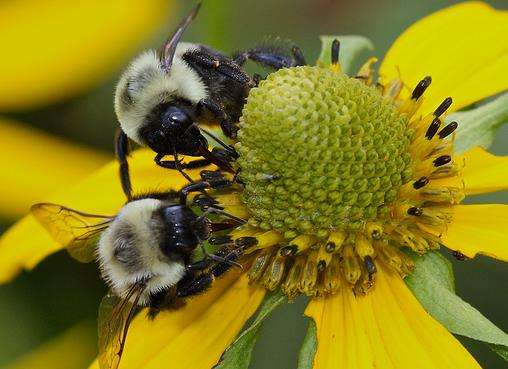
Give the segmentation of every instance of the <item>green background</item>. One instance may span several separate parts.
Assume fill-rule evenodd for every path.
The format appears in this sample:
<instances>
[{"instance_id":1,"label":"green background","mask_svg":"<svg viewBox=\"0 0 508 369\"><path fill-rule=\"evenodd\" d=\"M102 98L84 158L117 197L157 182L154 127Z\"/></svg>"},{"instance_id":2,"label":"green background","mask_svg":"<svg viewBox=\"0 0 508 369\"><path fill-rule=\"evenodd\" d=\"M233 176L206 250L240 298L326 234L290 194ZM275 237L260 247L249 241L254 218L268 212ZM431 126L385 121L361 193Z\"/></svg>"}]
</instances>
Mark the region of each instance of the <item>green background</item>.
<instances>
[{"instance_id":1,"label":"green background","mask_svg":"<svg viewBox=\"0 0 508 369\"><path fill-rule=\"evenodd\" d=\"M190 41L205 43L227 52L246 48L256 43L265 35L276 35L291 39L303 49L308 61L314 61L319 50L318 34L360 34L369 37L376 46L375 55L382 56L393 41L405 28L421 17L457 1L381 0L332 1L328 0L284 1L262 0L208 0L185 38ZM94 265L79 265L62 252L48 258L32 272L23 274L8 286L0 286L0 367L83 319L94 320L98 304L105 290ZM113 134L116 124L112 106L112 93L119 71L109 80L86 95L41 110L12 114L13 117L49 132L111 152ZM477 308L502 329L508 330L508 318L506 314L508 268L501 263L484 257L462 263L454 260L458 294ZM282 306L267 320L254 354L252 368L295 369L297 353L306 329L306 322L302 315L306 302L303 298L290 305ZM506 368L506 364L484 345L458 337L485 368L494 369ZM508 126L499 130L492 151L497 154L508 155ZM507 192L471 198L467 202L485 202L508 203ZM172 29L175 21L182 14L169 14L168 25L161 25L161 31ZM145 47L157 47L166 34L162 32ZM508 8L508 1L486 1L499 8ZM15 219L1 219L0 231L8 226ZM453 42L443 37L442 43Z\"/></svg>"}]
</instances>

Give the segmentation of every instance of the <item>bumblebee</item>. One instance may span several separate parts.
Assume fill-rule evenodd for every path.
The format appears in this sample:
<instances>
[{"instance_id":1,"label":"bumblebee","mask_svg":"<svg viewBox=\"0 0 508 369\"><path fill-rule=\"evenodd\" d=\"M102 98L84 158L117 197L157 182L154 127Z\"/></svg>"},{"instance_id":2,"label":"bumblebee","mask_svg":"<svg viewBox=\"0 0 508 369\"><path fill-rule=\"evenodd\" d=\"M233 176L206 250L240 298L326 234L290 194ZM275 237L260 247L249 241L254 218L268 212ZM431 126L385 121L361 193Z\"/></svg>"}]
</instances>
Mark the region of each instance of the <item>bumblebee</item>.
<instances>
[{"instance_id":1,"label":"bumblebee","mask_svg":"<svg viewBox=\"0 0 508 369\"><path fill-rule=\"evenodd\" d=\"M131 62L117 84L115 95L115 111L122 130L117 137L117 147L123 148L119 157L123 170L127 172L128 138L140 145L150 147L156 154L154 161L162 167L179 170L184 175L183 169L200 167L212 163L217 165L222 171L233 172L230 162L238 157L235 150L204 129L199 123L205 121L219 123L225 135L231 138L236 136L237 124L250 89L256 85L258 78L252 78L241 68L248 59L272 69L276 69L306 64L299 47L286 47L274 44L267 44L242 52L236 53L234 57L229 57L205 45L180 42L183 33L197 14L200 7L199 3L182 21L160 50L145 51ZM201 158L185 164L179 160L178 155L186 155ZM206 135L219 144L220 148L216 150L209 150ZM167 154L174 160L162 160Z\"/></svg>"},{"instance_id":2,"label":"bumblebee","mask_svg":"<svg viewBox=\"0 0 508 369\"><path fill-rule=\"evenodd\" d=\"M244 250L258 242L253 238L246 237L223 245L213 253L208 253L202 244L215 232L230 229L245 222L241 219L210 206L199 216L187 204L187 198L190 193L207 189L227 186L231 183L218 172L213 175L207 174L207 181L201 181L186 186L179 191L152 193L136 197L127 202L115 216L108 216L86 213L55 204L43 203L34 205L31 210L35 217L60 244L64 245L72 256L82 262L98 261L102 277L110 288L99 309L99 362L102 369L116 369L119 364L128 328L138 306L149 308L149 315L154 317L159 311L181 307L186 297L201 293L210 287L214 279L221 276L237 263ZM204 258L193 263L193 255L198 247L202 248ZM222 221L212 222L207 216L214 212Z\"/></svg>"}]
</instances>

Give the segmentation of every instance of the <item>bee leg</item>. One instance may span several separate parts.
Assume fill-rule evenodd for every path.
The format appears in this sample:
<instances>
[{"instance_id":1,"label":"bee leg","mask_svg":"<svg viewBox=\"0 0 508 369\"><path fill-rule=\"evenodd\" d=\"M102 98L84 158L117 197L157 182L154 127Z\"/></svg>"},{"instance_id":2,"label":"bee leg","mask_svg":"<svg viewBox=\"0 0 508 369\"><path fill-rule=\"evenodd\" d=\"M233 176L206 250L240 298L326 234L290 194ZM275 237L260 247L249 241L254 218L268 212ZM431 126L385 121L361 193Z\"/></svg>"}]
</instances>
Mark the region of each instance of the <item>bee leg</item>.
<instances>
[{"instance_id":1,"label":"bee leg","mask_svg":"<svg viewBox=\"0 0 508 369\"><path fill-rule=\"evenodd\" d=\"M237 227L239 225L235 222L236 223L230 222L221 222L217 223L212 223L211 226L212 232L217 232Z\"/></svg>"},{"instance_id":2,"label":"bee leg","mask_svg":"<svg viewBox=\"0 0 508 369\"><path fill-rule=\"evenodd\" d=\"M200 112L205 107L215 118L219 120L221 128L225 135L230 138L236 138L238 128L235 123L231 121L227 114L221 105L209 98L200 100L197 105L197 111Z\"/></svg>"},{"instance_id":3,"label":"bee leg","mask_svg":"<svg viewBox=\"0 0 508 369\"><path fill-rule=\"evenodd\" d=\"M278 54L269 47L258 47L246 51L237 53L233 57L233 61L242 67L248 59L264 67L276 70L293 66L293 61L290 57L286 55Z\"/></svg>"},{"instance_id":4,"label":"bee leg","mask_svg":"<svg viewBox=\"0 0 508 369\"><path fill-rule=\"evenodd\" d=\"M205 159L214 164L222 170L227 172L234 173L234 169L232 167L229 163L230 159L227 153L218 148L214 148L211 152L207 148L199 153L205 158Z\"/></svg>"},{"instance_id":5,"label":"bee leg","mask_svg":"<svg viewBox=\"0 0 508 369\"><path fill-rule=\"evenodd\" d=\"M127 157L129 156L130 150L129 144L129 140L126 134L120 129L118 129L115 138L115 149L116 155L120 165L119 170L122 188L124 193L129 201L132 199L132 188Z\"/></svg>"},{"instance_id":6,"label":"bee leg","mask_svg":"<svg viewBox=\"0 0 508 369\"><path fill-rule=\"evenodd\" d=\"M224 260L213 265L213 261L204 259L187 267L188 269L188 275L192 275L194 271L204 270L212 266L208 272L204 272L195 278L186 278L184 283L178 285L177 294L178 297L186 297L198 294L207 290L211 285L214 279L220 277L234 266L239 266L242 268L244 267L236 261L241 257L246 249L257 244L257 240L253 237L243 237L234 241L234 245L238 248L231 250L229 247L233 245L230 243L225 244L213 254Z\"/></svg>"},{"instance_id":7,"label":"bee leg","mask_svg":"<svg viewBox=\"0 0 508 369\"><path fill-rule=\"evenodd\" d=\"M167 169L171 169L180 171L187 180L192 183L194 182L187 174L182 171L185 169L189 169L200 168L208 165L212 162L208 159L198 159L191 161L187 163L183 163L177 159L169 161L161 159L166 155L162 154L157 154L154 160L156 164L162 167Z\"/></svg>"},{"instance_id":8,"label":"bee leg","mask_svg":"<svg viewBox=\"0 0 508 369\"><path fill-rule=\"evenodd\" d=\"M241 66L248 60L250 60L262 66L275 70L297 66L307 65L301 49L295 45L291 48L291 57L285 49L281 49L275 45L268 45L270 44L256 47L243 52L236 53L233 57L234 62ZM256 80L257 76L254 80L256 86L257 85Z\"/></svg>"},{"instance_id":9,"label":"bee leg","mask_svg":"<svg viewBox=\"0 0 508 369\"><path fill-rule=\"evenodd\" d=\"M200 271L204 270L208 268L212 265L213 261L212 260L208 258L205 258L201 260L191 264L187 265L186 268L187 271Z\"/></svg>"},{"instance_id":10,"label":"bee leg","mask_svg":"<svg viewBox=\"0 0 508 369\"><path fill-rule=\"evenodd\" d=\"M243 254L245 250L257 244L258 240L253 237L242 237L230 242L224 243L215 253L211 254L206 251L203 244L201 244L205 258L205 259L194 264L205 269L212 265L211 272L216 278L223 274L233 266L243 269L243 266L239 263L237 261ZM213 265L212 261L217 263Z\"/></svg>"},{"instance_id":11,"label":"bee leg","mask_svg":"<svg viewBox=\"0 0 508 369\"><path fill-rule=\"evenodd\" d=\"M180 191L180 205L187 205L187 196L192 192L201 192L206 189L213 188L221 188L228 187L231 183L230 181L222 177L215 179L212 178L206 181L195 182L183 187Z\"/></svg>"},{"instance_id":12,"label":"bee leg","mask_svg":"<svg viewBox=\"0 0 508 369\"><path fill-rule=\"evenodd\" d=\"M232 260L228 259L229 254L230 254L234 251L231 251L225 246L214 253L209 253L206 249L203 243L201 243L201 247L202 251L205 256L205 259L208 259L217 263L216 265L218 265L222 263L226 263L232 266L235 266L241 268L239 269L243 269L242 265Z\"/></svg>"},{"instance_id":13,"label":"bee leg","mask_svg":"<svg viewBox=\"0 0 508 369\"><path fill-rule=\"evenodd\" d=\"M220 74L221 74L238 83L249 87L252 83L251 78L240 68L238 64L226 57L218 57L207 53L197 52L186 55L186 61L192 65L200 68L205 68L213 70Z\"/></svg>"},{"instance_id":14,"label":"bee leg","mask_svg":"<svg viewBox=\"0 0 508 369\"><path fill-rule=\"evenodd\" d=\"M222 156L229 161L231 158L236 159L240 156L238 154L232 145L227 144L221 140L215 135L209 131L199 127L199 128L203 133L211 138L215 141L221 146L222 146L222 149L215 147L212 149L212 153L221 153L223 152Z\"/></svg>"},{"instance_id":15,"label":"bee leg","mask_svg":"<svg viewBox=\"0 0 508 369\"><path fill-rule=\"evenodd\" d=\"M218 170L203 170L200 172L200 176L203 181L207 181L224 180L225 178L222 171Z\"/></svg>"},{"instance_id":16,"label":"bee leg","mask_svg":"<svg viewBox=\"0 0 508 369\"><path fill-rule=\"evenodd\" d=\"M213 273L203 273L197 277L192 279L181 285L179 282L177 289L176 296L182 298L197 295L204 292L209 289L214 279Z\"/></svg>"},{"instance_id":17,"label":"bee leg","mask_svg":"<svg viewBox=\"0 0 508 369\"><path fill-rule=\"evenodd\" d=\"M173 161L163 160L161 159L166 155L164 154L158 153L154 159L155 163L160 166L167 169L171 169L178 170L182 175L188 182L194 183L194 180L183 171L185 167L185 163L182 163L178 158L177 154L176 153L172 154L174 155L174 159Z\"/></svg>"},{"instance_id":18,"label":"bee leg","mask_svg":"<svg viewBox=\"0 0 508 369\"><path fill-rule=\"evenodd\" d=\"M198 195L193 198L193 204L198 206L203 212L206 211L207 208L211 206L215 207L219 207L218 203L216 200L209 196L203 195Z\"/></svg>"},{"instance_id":19,"label":"bee leg","mask_svg":"<svg viewBox=\"0 0 508 369\"><path fill-rule=\"evenodd\" d=\"M262 78L262 76L260 74L256 73L253 74L253 79L255 87L258 87L260 82L261 82Z\"/></svg>"}]
</instances>

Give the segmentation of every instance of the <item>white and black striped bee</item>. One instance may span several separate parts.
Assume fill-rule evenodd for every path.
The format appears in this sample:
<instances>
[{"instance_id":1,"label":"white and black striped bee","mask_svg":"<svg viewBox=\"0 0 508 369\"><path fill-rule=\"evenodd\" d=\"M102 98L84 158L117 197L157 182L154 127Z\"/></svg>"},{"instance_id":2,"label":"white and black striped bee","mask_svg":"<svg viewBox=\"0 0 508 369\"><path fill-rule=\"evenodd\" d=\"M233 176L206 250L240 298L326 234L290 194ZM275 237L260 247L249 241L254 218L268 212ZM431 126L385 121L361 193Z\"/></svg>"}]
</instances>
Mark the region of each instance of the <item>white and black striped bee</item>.
<instances>
[{"instance_id":1,"label":"white and black striped bee","mask_svg":"<svg viewBox=\"0 0 508 369\"><path fill-rule=\"evenodd\" d=\"M99 362L101 369L116 369L119 364L128 328L138 306L149 308L149 315L153 317L162 310L179 308L187 297L198 294L208 289L215 278L219 277L235 265L240 265L236 261L247 247L253 246L257 241L250 237L225 242L213 253L208 253L202 244L215 232L238 226L245 222L210 205L202 215L196 214L187 204L188 193L213 188L220 188L231 184L218 172L209 173L206 180L185 186L180 192L153 193L136 197L127 202L115 216L107 216L84 213L61 205L46 203L35 204L31 209L34 216L60 244L64 246L74 258L82 262L98 261L102 277L110 288L110 292L104 297L99 309ZM193 254L200 245L203 250L204 259L193 261ZM209 213L215 213L224 220L214 222L208 218Z\"/></svg>"},{"instance_id":2,"label":"white and black striped bee","mask_svg":"<svg viewBox=\"0 0 508 369\"><path fill-rule=\"evenodd\" d=\"M237 54L231 58L205 45L180 42L183 33L199 11L199 3L185 18L159 51L153 50L146 51L133 60L124 73L117 86L115 96L115 110L122 130L117 137L117 149L124 173L122 177L127 178L128 138L140 145L149 147L156 152L155 161L160 166L178 170L184 174L183 169L202 166L212 163L216 164L221 170L233 172L229 160L236 158L236 153L232 147L213 137L222 146L221 150L210 151L204 135L212 136L196 124L202 121L218 122L227 137L236 137L237 123L250 88L256 85L256 81L243 71L242 66L248 59L272 69L276 69L306 64L299 48L266 44ZM179 154L202 158L188 163L182 163L178 158ZM173 160L162 160L167 155L171 155Z\"/></svg>"}]
</instances>

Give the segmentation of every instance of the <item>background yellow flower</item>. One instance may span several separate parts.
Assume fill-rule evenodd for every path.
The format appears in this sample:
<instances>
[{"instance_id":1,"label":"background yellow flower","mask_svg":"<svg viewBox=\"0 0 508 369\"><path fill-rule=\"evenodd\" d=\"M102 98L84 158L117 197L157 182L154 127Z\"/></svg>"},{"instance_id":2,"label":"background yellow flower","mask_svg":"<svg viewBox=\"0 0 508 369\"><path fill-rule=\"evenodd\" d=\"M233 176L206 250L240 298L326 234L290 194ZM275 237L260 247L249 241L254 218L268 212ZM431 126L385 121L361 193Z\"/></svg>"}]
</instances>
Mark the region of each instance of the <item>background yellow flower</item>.
<instances>
[{"instance_id":1,"label":"background yellow flower","mask_svg":"<svg viewBox=\"0 0 508 369\"><path fill-rule=\"evenodd\" d=\"M24 213L30 203L43 199L51 199L53 194L65 189L107 160L111 155L112 133L116 125L112 110L111 92L120 66L142 46L157 46L173 20L180 18L180 4L176 1L89 1L77 6L73 2L24 0L3 2L0 6L0 38L8 41L0 62L0 109L4 117L0 122L0 144L5 150L1 159L0 187L3 197L0 201L0 215L5 226ZM401 31L423 15L447 5L450 1L341 1L334 4L321 0L291 1L245 1L240 8L233 0L216 0L204 7L199 19L186 35L187 39L207 43L226 51L247 47L258 41L259 35L272 34L290 37L300 45L311 61L318 50L317 35L325 33L362 34L371 38L376 46L376 54L381 55ZM0 288L0 341L5 343L0 349L0 366L85 317L94 317L99 300L104 291L94 266L78 265L60 253L51 257L29 274L24 274L11 284ZM299 349L306 325L301 317L305 303L303 298L291 306L284 306L270 318L254 355L253 368L294 368L295 351ZM456 268L459 293L502 327L508 325L498 291L502 290L506 272L494 261L481 257ZM466 339L461 339L485 368L503 368L504 363L482 346L475 345ZM40 251L30 250L23 256L29 266L36 265L47 251L42 234L34 234L41 246ZM491 151L500 155L508 154L506 143L508 130L504 129L498 135ZM504 203L507 199L506 192L475 198L475 202ZM73 141L60 141L34 131L35 127ZM14 270L0 270L0 280L4 280L20 265L10 265ZM86 211L86 205L75 198L68 203ZM76 145L76 143L94 145L99 151L93 151ZM507 5L501 1L487 1L499 7ZM105 197L113 191L119 191L119 187L104 190ZM79 191L88 191L86 183ZM443 42L449 41L443 34Z\"/></svg>"}]
</instances>

